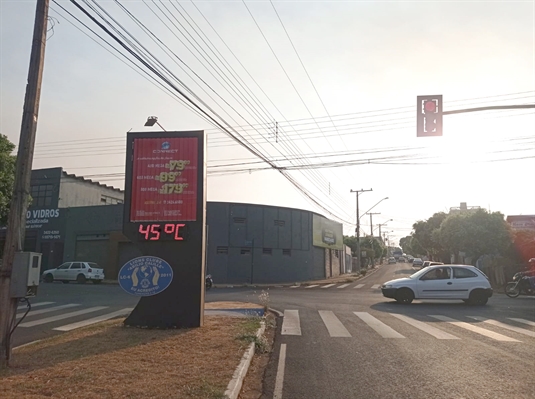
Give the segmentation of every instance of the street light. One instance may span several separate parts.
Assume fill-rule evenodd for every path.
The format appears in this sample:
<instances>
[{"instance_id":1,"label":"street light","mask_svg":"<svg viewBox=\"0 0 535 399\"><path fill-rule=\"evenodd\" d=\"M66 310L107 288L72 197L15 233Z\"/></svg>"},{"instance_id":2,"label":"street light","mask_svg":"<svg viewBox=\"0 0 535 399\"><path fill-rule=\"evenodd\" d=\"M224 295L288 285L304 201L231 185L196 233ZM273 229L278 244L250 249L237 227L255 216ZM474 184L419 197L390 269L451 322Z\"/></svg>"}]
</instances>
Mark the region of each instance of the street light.
<instances>
[{"instance_id":1,"label":"street light","mask_svg":"<svg viewBox=\"0 0 535 399\"><path fill-rule=\"evenodd\" d=\"M147 120L144 125L144 126L151 127L155 125L156 123L163 131L167 131L166 130L158 121L158 117L156 116L149 116L147 119Z\"/></svg>"},{"instance_id":2,"label":"street light","mask_svg":"<svg viewBox=\"0 0 535 399\"><path fill-rule=\"evenodd\" d=\"M360 218L366 214L370 211L380 203L385 200L389 199L389 197L386 197L384 198L379 201L369 209L361 216L358 218Z\"/></svg>"},{"instance_id":3,"label":"street light","mask_svg":"<svg viewBox=\"0 0 535 399\"><path fill-rule=\"evenodd\" d=\"M390 219L385 222L380 224L379 223L377 227L376 225L376 229L378 226L379 230L379 237L381 237L381 227L387 224L389 222L394 220L392 219Z\"/></svg>"}]
</instances>

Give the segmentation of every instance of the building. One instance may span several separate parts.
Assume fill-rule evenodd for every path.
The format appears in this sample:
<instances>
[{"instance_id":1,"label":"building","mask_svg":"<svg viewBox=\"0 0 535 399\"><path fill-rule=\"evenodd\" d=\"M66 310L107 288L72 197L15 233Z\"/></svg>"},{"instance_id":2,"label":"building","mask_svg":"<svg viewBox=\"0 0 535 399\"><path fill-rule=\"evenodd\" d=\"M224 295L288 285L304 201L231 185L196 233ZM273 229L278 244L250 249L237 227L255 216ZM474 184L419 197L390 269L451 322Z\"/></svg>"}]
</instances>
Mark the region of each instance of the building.
<instances>
[{"instance_id":1,"label":"building","mask_svg":"<svg viewBox=\"0 0 535 399\"><path fill-rule=\"evenodd\" d=\"M63 260L69 210L77 207L122 204L124 200L124 191L116 188L65 172L61 167L55 168L32 170L30 188L31 202L27 214L26 230L24 250L42 253L42 268L46 269L60 264ZM0 251L3 251L6 231L5 226L0 228Z\"/></svg>"},{"instance_id":2,"label":"building","mask_svg":"<svg viewBox=\"0 0 535 399\"><path fill-rule=\"evenodd\" d=\"M463 213L473 212L478 210L482 208L479 206L472 206L468 207L466 202L461 202L459 207L450 207L449 215L450 214L454 214Z\"/></svg>"},{"instance_id":3,"label":"building","mask_svg":"<svg viewBox=\"0 0 535 399\"><path fill-rule=\"evenodd\" d=\"M217 202L207 202L207 270L218 284L269 283L294 282L333 277L351 271L351 261L344 246L342 225L315 213L303 210L263 205ZM104 268L107 278L115 279L122 264L133 258L142 255L139 249L122 234L122 226L124 191L67 173L61 168L32 170L31 184L32 204L28 211L24 250L42 253L42 271L59 266L63 262L76 260L96 262ZM0 245L2 249L6 230L0 227Z\"/></svg>"}]
</instances>

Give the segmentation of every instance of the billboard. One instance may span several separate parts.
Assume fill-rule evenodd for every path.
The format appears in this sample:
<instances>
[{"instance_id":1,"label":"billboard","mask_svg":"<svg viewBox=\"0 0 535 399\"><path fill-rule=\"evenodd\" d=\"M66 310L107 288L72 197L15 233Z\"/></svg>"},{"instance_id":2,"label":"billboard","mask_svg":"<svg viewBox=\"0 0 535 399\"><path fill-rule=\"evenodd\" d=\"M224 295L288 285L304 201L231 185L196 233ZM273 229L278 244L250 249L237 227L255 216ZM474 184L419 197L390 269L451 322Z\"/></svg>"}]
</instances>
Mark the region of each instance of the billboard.
<instances>
[{"instance_id":1,"label":"billboard","mask_svg":"<svg viewBox=\"0 0 535 399\"><path fill-rule=\"evenodd\" d=\"M159 221L195 221L197 208L198 139L194 137L159 137L157 138L134 138L133 143L131 203L130 208L130 222Z\"/></svg>"},{"instance_id":2,"label":"billboard","mask_svg":"<svg viewBox=\"0 0 535 399\"><path fill-rule=\"evenodd\" d=\"M321 247L339 250L343 250L343 228L342 224L334 221L332 221L319 215L313 214L313 246Z\"/></svg>"}]
</instances>

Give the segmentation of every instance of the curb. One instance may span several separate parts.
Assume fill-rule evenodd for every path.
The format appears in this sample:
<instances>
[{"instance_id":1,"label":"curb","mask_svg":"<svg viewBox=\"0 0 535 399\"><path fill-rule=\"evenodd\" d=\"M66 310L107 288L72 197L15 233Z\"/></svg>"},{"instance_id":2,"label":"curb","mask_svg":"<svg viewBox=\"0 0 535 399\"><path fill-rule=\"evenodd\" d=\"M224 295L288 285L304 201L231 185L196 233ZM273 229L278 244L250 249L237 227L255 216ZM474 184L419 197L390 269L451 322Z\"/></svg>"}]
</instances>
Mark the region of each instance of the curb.
<instances>
[{"instance_id":1,"label":"curb","mask_svg":"<svg viewBox=\"0 0 535 399\"><path fill-rule=\"evenodd\" d=\"M237 399L241 391L242 385L250 365L255 352L255 341L249 345L249 347L245 352L240 363L234 372L232 380L230 381L224 394L225 399ZM259 338L262 336L265 330L265 324L262 320L261 326L255 335Z\"/></svg>"}]
</instances>

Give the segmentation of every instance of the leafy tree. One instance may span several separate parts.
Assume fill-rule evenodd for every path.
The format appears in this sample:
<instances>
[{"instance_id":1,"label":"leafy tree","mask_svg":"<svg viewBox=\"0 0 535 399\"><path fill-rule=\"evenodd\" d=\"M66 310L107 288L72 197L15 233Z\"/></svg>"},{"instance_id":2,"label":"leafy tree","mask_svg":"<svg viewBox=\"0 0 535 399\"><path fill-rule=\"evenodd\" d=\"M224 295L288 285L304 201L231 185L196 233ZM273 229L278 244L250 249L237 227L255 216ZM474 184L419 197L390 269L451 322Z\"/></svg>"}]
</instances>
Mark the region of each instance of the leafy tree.
<instances>
[{"instance_id":1,"label":"leafy tree","mask_svg":"<svg viewBox=\"0 0 535 399\"><path fill-rule=\"evenodd\" d=\"M417 221L413 226L414 231L412 235L415 240L414 245L418 248L412 248L413 250L417 249L420 254L425 254L433 259L440 257L444 252L445 249L439 240L437 240L437 236L432 233L439 229L442 223L448 216L448 215L443 212L438 212L428 219L424 221Z\"/></svg>"},{"instance_id":2,"label":"leafy tree","mask_svg":"<svg viewBox=\"0 0 535 399\"><path fill-rule=\"evenodd\" d=\"M367 256L376 259L380 259L383 254L386 248L383 242L379 239L375 237L367 236L360 240L361 251L367 251Z\"/></svg>"},{"instance_id":3,"label":"leafy tree","mask_svg":"<svg viewBox=\"0 0 535 399\"><path fill-rule=\"evenodd\" d=\"M11 155L15 147L5 135L0 134L0 224L6 225L12 194L15 172L15 166L16 156Z\"/></svg>"},{"instance_id":4,"label":"leafy tree","mask_svg":"<svg viewBox=\"0 0 535 399\"><path fill-rule=\"evenodd\" d=\"M474 261L484 254L492 254L497 255L506 253L511 245L513 236L509 226L504 219L504 215L498 212L490 213L483 209L474 212L449 215L442 223L438 232L433 236L435 240L440 242L440 245L456 256L461 252L465 252L467 256L471 256Z\"/></svg>"},{"instance_id":5,"label":"leafy tree","mask_svg":"<svg viewBox=\"0 0 535 399\"><path fill-rule=\"evenodd\" d=\"M355 256L356 256L357 248L357 241L356 236L344 236L343 239L344 244L349 247L351 248L352 255Z\"/></svg>"},{"instance_id":6,"label":"leafy tree","mask_svg":"<svg viewBox=\"0 0 535 399\"><path fill-rule=\"evenodd\" d=\"M412 245L411 247L412 236L409 235L400 239L399 243L402 249L403 253L408 254L413 254Z\"/></svg>"}]
</instances>

